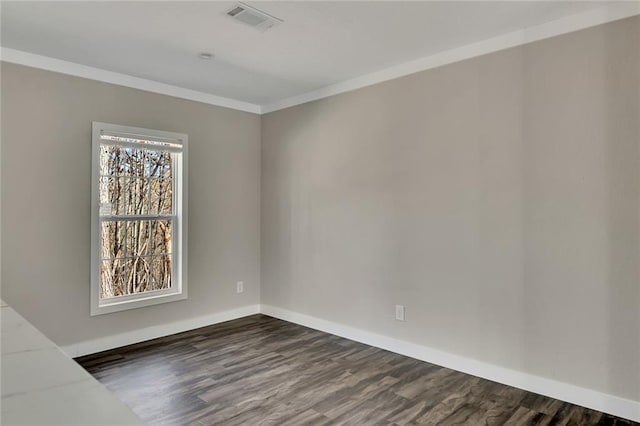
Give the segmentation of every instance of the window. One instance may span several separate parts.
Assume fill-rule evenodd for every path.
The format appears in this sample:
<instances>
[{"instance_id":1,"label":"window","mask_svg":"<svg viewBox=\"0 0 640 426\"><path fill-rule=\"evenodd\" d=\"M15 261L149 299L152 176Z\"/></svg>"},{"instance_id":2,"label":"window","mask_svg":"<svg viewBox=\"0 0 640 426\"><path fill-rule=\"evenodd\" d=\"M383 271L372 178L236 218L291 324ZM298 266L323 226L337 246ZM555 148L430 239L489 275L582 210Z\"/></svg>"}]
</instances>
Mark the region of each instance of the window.
<instances>
[{"instance_id":1,"label":"window","mask_svg":"<svg viewBox=\"0 0 640 426\"><path fill-rule=\"evenodd\" d=\"M186 175L187 157L187 135L175 133L93 122L92 144L92 261L91 314L95 315L186 299L187 293L186 231L187 181Z\"/></svg>"}]
</instances>

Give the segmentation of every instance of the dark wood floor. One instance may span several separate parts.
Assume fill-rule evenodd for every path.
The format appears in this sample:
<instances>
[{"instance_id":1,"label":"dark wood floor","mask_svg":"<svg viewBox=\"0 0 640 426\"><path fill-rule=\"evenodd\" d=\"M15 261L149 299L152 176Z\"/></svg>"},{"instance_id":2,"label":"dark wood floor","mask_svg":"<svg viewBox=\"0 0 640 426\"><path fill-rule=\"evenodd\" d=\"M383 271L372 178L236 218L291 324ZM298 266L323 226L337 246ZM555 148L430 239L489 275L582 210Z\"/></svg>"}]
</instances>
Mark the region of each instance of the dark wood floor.
<instances>
[{"instance_id":1,"label":"dark wood floor","mask_svg":"<svg viewBox=\"0 0 640 426\"><path fill-rule=\"evenodd\" d=\"M262 424L285 425L387 425L391 424L448 425L631 425L635 423L465 374L262 315L245 318L77 359L79 363L104 384L145 422L152 425L255 425Z\"/></svg>"}]
</instances>

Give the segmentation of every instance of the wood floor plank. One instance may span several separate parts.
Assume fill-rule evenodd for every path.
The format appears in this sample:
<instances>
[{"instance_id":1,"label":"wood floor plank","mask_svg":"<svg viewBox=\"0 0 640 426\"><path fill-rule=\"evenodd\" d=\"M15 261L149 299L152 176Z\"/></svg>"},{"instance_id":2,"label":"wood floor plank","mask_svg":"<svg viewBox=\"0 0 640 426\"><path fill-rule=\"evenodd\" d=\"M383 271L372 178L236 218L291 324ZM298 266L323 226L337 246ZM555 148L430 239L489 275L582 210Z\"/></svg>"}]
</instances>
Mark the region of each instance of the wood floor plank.
<instances>
[{"instance_id":1,"label":"wood floor plank","mask_svg":"<svg viewBox=\"0 0 640 426\"><path fill-rule=\"evenodd\" d=\"M149 425L287 425L533 425L584 426L589 425L640 426L633 422L451 370L263 315L248 317L79 358L78 362L109 389Z\"/></svg>"},{"instance_id":2,"label":"wood floor plank","mask_svg":"<svg viewBox=\"0 0 640 426\"><path fill-rule=\"evenodd\" d=\"M551 416L539 412L525 407L519 407L512 416L509 418L505 424L505 426L545 426L550 425L553 419Z\"/></svg>"}]
</instances>

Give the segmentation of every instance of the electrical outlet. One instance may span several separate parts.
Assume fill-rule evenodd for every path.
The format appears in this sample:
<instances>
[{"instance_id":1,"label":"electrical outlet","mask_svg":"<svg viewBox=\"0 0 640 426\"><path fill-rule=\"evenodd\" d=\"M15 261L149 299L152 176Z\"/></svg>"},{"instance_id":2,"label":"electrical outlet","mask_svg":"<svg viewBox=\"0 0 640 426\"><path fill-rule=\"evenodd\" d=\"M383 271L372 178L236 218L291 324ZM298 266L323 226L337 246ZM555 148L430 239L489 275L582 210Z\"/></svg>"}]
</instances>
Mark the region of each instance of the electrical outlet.
<instances>
[{"instance_id":1,"label":"electrical outlet","mask_svg":"<svg viewBox=\"0 0 640 426\"><path fill-rule=\"evenodd\" d=\"M237 284L237 289L236 287L237 293L242 293L244 290L244 282L242 281L238 281Z\"/></svg>"},{"instance_id":2,"label":"electrical outlet","mask_svg":"<svg viewBox=\"0 0 640 426\"><path fill-rule=\"evenodd\" d=\"M395 319L401 321L405 321L405 309L404 305L396 305L395 308Z\"/></svg>"}]
</instances>

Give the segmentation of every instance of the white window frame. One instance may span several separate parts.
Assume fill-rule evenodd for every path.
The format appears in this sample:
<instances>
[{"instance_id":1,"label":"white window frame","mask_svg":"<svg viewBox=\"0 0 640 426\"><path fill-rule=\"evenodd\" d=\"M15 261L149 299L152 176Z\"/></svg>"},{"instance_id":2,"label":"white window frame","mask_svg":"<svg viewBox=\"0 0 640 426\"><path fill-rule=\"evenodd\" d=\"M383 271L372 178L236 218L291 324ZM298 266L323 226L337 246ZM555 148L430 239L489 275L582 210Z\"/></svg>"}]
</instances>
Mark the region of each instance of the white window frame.
<instances>
[{"instance_id":1,"label":"white window frame","mask_svg":"<svg viewBox=\"0 0 640 426\"><path fill-rule=\"evenodd\" d=\"M92 176L91 205L91 316L104 314L187 299L187 222L188 188L188 135L179 133L156 130L98 122L92 122ZM99 189L100 175L100 145L105 142L100 139L102 134L145 140L152 140L169 141L173 144L181 145L179 160L174 163L173 189L175 209L175 221L173 226L172 251L172 289L115 297L110 300L100 300L100 258L101 226Z\"/></svg>"}]
</instances>

